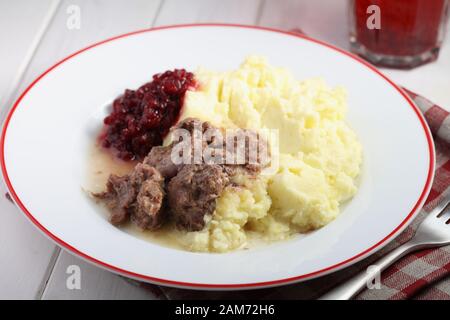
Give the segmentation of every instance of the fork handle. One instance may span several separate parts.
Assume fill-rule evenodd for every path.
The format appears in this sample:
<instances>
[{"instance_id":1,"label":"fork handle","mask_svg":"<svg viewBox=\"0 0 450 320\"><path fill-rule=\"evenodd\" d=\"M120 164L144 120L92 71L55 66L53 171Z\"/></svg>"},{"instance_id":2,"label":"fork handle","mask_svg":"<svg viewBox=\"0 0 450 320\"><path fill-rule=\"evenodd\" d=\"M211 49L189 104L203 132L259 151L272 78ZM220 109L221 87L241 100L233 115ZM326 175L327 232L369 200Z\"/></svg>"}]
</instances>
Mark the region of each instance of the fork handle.
<instances>
[{"instance_id":1,"label":"fork handle","mask_svg":"<svg viewBox=\"0 0 450 320\"><path fill-rule=\"evenodd\" d=\"M412 242L408 242L398 247L383 257L371 266L375 266L369 270L363 270L349 280L335 287L318 299L321 300L346 300L350 299L366 287L368 283L372 281L377 274L380 273L396 261L405 255L413 251L418 250L421 246Z\"/></svg>"}]
</instances>

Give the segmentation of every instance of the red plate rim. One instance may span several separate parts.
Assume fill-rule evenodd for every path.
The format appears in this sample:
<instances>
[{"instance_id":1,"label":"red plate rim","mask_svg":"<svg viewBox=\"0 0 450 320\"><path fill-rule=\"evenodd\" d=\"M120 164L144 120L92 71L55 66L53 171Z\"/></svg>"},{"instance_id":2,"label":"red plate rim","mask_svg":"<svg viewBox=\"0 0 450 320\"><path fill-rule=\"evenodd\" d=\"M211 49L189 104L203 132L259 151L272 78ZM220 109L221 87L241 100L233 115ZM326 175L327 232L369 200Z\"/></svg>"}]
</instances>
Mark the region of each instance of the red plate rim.
<instances>
[{"instance_id":1,"label":"red plate rim","mask_svg":"<svg viewBox=\"0 0 450 320\"><path fill-rule=\"evenodd\" d=\"M265 287L291 283L314 278L339 270L366 257L375 251L380 249L402 231L415 216L423 205L432 185L435 166L435 155L434 144L430 130L421 112L406 93L391 80L370 64L359 57L342 49L305 35L273 28L239 24L211 23L200 23L198 24L187 24L171 25L135 31L120 35L95 43L68 56L55 64L44 72L31 83L16 101L6 117L3 127L0 143L1 156L0 161L3 176L11 195L15 202L38 229L60 246L92 263L111 271L136 279L153 283L177 287L204 289L239 289ZM118 39L137 34L167 29L182 28L189 28L192 27L225 27L254 29L278 33L303 39L329 48L347 56L362 64L383 78L401 94L409 104L417 116L423 128L427 140L429 152L429 168L426 182L419 198L405 219L388 235L364 251L348 259L328 267L313 272L292 277L264 282L260 282L240 284L210 284L182 282L157 278L128 271L103 262L78 250L54 235L36 220L22 202L15 191L9 178L5 162L4 145L9 123L15 111L23 98L33 86L47 74L61 64L75 56L85 51L105 43Z\"/></svg>"}]
</instances>

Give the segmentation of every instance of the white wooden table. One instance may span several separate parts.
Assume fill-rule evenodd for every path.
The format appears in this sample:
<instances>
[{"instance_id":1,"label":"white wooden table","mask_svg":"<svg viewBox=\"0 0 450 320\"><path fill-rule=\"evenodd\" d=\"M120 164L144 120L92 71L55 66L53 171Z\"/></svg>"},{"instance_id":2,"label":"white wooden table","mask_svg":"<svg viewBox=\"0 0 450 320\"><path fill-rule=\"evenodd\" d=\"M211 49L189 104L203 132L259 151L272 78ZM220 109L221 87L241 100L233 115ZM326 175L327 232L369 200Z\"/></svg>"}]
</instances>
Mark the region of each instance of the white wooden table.
<instances>
[{"instance_id":1,"label":"white wooden table","mask_svg":"<svg viewBox=\"0 0 450 320\"><path fill-rule=\"evenodd\" d=\"M251 24L287 29L299 28L309 35L346 48L347 44L347 17L345 0L153 0L18 0L12 1L0 0L0 113L2 117L21 92L44 70L69 54L92 43L118 34L159 25L204 22L219 22ZM163 299L167 297L144 288L136 286L120 277L82 261L62 250L36 230L10 201L0 195L0 299ZM384 71L400 84L427 97L442 106L450 107L450 31L438 62L421 67L412 71ZM66 284L68 276L67 267L77 264L81 270L81 290L68 290ZM66 26L75 6L80 9L80 28L71 29ZM2 195L7 191L2 183L0 187Z\"/></svg>"}]
</instances>

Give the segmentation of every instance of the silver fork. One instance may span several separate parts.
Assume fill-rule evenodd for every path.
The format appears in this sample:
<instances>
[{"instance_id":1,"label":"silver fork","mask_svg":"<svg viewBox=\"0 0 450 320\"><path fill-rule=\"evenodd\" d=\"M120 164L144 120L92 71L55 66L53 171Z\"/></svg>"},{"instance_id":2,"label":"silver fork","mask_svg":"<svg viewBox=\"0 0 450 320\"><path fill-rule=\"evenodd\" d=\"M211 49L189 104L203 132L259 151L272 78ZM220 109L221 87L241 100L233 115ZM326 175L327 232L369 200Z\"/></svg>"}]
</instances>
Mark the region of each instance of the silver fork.
<instances>
[{"instance_id":1,"label":"silver fork","mask_svg":"<svg viewBox=\"0 0 450 320\"><path fill-rule=\"evenodd\" d=\"M364 270L346 282L337 286L321 297L320 300L345 300L351 298L362 290L370 281L374 279L377 273L382 271L399 259L409 253L417 250L442 246L450 244L450 212L449 208L450 199L446 199L428 214L419 226L415 234L412 239L392 251L378 261L368 271Z\"/></svg>"}]
</instances>

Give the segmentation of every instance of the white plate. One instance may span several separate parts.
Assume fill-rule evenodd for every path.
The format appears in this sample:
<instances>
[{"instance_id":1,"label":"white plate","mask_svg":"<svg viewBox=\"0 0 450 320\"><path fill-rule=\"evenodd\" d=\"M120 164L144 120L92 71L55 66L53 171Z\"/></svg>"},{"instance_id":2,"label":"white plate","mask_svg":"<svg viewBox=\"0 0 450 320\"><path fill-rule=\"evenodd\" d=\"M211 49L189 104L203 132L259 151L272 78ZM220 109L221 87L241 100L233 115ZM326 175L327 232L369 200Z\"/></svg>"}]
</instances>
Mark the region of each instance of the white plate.
<instances>
[{"instance_id":1,"label":"white plate","mask_svg":"<svg viewBox=\"0 0 450 320\"><path fill-rule=\"evenodd\" d=\"M107 40L77 52L46 71L24 92L11 111L4 126L1 143L3 174L11 194L16 202L31 221L58 244L71 252L112 271L141 280L175 286L210 288L239 288L267 286L293 282L320 276L353 264L384 246L404 229L422 206L431 186L434 169L434 148L430 132L417 108L401 90L374 68L348 53L303 36L269 29L231 25L183 25L140 31ZM112 226L99 212L99 208L88 199L81 189L85 176L87 147L93 138L92 130L98 128L104 115L105 105L128 88L135 88L149 80L152 74L177 67L192 70L199 66L221 70L236 68L247 54L266 55L272 64L289 68L299 79L320 76L332 85L344 85L349 91L349 123L356 130L364 149L364 160L359 192L334 222L306 236L253 249L225 254L210 254L192 253L165 247L136 238Z\"/></svg>"}]
</instances>

